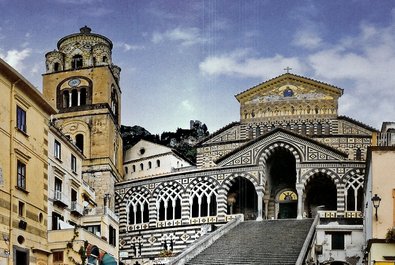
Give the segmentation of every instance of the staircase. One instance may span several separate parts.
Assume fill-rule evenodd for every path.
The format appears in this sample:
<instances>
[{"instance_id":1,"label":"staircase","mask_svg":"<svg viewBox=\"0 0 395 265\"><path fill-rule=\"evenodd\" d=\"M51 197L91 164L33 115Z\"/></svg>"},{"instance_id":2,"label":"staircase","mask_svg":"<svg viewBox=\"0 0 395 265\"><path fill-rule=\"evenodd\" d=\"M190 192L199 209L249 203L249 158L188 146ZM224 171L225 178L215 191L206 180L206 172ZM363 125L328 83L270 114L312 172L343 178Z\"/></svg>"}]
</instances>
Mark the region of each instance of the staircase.
<instances>
[{"instance_id":1,"label":"staircase","mask_svg":"<svg viewBox=\"0 0 395 265\"><path fill-rule=\"evenodd\" d=\"M216 241L209 247L185 264L192 265L237 265L247 264L266 265L295 265L302 247L314 219L297 220L293 219L283 219L283 220L249 221L243 222L238 225Z\"/></svg>"}]
</instances>

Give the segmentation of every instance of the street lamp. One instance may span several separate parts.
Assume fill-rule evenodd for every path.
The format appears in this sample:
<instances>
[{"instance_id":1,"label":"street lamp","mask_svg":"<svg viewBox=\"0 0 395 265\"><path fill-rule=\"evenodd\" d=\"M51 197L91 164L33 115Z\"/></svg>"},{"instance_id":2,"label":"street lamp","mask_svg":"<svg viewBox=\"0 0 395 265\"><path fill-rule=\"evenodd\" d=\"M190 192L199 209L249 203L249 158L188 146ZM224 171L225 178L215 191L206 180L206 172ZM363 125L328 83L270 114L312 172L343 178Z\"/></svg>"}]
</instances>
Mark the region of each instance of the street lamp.
<instances>
[{"instance_id":1,"label":"street lamp","mask_svg":"<svg viewBox=\"0 0 395 265\"><path fill-rule=\"evenodd\" d=\"M378 221L378 219L377 210L380 205L381 199L376 193L371 199L371 200L373 203L373 205L375 209L375 213L376 221Z\"/></svg>"}]
</instances>

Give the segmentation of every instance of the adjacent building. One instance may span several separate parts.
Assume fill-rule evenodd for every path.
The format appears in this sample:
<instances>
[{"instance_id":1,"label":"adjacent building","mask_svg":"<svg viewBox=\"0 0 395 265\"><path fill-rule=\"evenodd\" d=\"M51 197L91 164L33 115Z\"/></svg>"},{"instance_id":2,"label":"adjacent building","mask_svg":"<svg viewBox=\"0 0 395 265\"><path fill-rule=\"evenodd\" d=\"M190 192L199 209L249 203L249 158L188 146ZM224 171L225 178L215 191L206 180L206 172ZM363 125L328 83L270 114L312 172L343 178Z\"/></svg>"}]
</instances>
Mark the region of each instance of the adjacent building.
<instances>
[{"instance_id":1,"label":"adjacent building","mask_svg":"<svg viewBox=\"0 0 395 265\"><path fill-rule=\"evenodd\" d=\"M124 179L128 180L133 179L139 179L173 172L183 170L189 170L193 167L193 163L184 158L182 154L171 148L142 139L134 145L125 151L124 160Z\"/></svg>"},{"instance_id":2,"label":"adjacent building","mask_svg":"<svg viewBox=\"0 0 395 265\"><path fill-rule=\"evenodd\" d=\"M0 159L0 265L33 264L47 264L48 256L51 252L47 242L48 196L48 144L49 124L50 116L54 114L55 110L42 96L40 92L21 75L0 58L0 148L1 152Z\"/></svg>"},{"instance_id":3,"label":"adjacent building","mask_svg":"<svg viewBox=\"0 0 395 265\"><path fill-rule=\"evenodd\" d=\"M368 149L367 167L365 180L364 223L364 229L366 244L366 250L365 254L366 264L395 264L395 171L395 158L394 133L395 123L385 122L382 127L382 131L378 136L378 146L373 146Z\"/></svg>"}]
</instances>

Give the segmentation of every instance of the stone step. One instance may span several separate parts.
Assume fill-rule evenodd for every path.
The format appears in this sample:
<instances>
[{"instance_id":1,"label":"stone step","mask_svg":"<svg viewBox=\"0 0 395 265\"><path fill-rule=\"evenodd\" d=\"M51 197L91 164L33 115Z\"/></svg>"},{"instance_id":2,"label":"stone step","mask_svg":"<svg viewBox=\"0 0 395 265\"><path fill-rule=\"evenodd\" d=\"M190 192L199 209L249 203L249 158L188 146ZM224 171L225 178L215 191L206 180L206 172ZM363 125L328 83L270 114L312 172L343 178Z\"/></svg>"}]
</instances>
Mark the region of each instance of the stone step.
<instances>
[{"instance_id":1,"label":"stone step","mask_svg":"<svg viewBox=\"0 0 395 265\"><path fill-rule=\"evenodd\" d=\"M236 264L240 265L245 264L269 265L278 264L288 265L295 264L312 223L312 219L299 220L291 219L283 219L281 220L249 221L243 222L220 238L209 247L186 264L190 265L211 264Z\"/></svg>"}]
</instances>

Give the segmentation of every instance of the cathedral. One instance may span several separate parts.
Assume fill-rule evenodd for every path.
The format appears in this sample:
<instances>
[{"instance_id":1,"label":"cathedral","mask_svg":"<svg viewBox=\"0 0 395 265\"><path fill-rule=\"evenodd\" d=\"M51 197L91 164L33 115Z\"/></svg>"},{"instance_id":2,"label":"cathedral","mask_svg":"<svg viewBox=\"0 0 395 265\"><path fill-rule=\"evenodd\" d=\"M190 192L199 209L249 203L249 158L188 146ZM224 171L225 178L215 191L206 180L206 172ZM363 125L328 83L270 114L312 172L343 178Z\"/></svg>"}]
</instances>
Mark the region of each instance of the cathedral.
<instances>
[{"instance_id":1,"label":"cathedral","mask_svg":"<svg viewBox=\"0 0 395 265\"><path fill-rule=\"evenodd\" d=\"M120 218L120 250L127 253L127 257L138 260L151 259L166 250L175 253L179 253L205 233L211 227L218 227L227 223L242 213L244 220L306 219L315 217L319 211L321 218L329 223L338 220L343 224L359 224L359 234L362 230L363 187L367 149L372 143L372 137L377 130L348 117L338 115L338 100L344 90L335 86L288 72L239 93L236 98L240 104L240 119L215 132L197 144L197 160L196 167L187 171L170 173L123 181L115 184L116 211ZM128 170L126 163L124 170Z\"/></svg>"}]
</instances>

